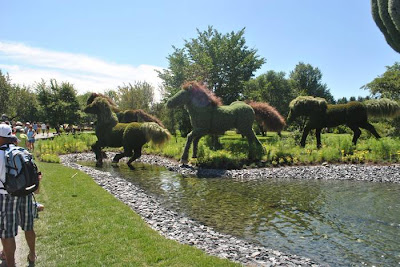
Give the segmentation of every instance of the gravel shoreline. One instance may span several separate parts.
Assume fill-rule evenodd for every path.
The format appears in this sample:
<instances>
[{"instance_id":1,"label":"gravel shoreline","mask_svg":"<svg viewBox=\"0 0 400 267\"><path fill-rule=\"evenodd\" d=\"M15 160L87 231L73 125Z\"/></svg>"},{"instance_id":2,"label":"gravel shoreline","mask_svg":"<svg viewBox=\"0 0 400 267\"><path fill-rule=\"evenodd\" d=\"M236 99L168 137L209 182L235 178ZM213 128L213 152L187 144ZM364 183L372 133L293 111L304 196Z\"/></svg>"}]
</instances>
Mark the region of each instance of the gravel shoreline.
<instances>
[{"instance_id":1,"label":"gravel shoreline","mask_svg":"<svg viewBox=\"0 0 400 267\"><path fill-rule=\"evenodd\" d=\"M106 172L77 164L78 160L94 160L94 153L84 153L80 154L72 154L61 156L61 161L63 165L83 171L92 177L96 183L120 200L129 206L146 221L148 225L167 238L175 240L181 243L195 246L209 254L251 266L312 266L325 265L322 263L317 263L310 259L300 256L287 254L248 242L230 235L219 233L208 227L163 207L154 197L147 195L144 191L120 177L115 177ZM138 162L167 167L168 170L177 172L185 176L214 177L220 177L244 180L267 179L271 178L310 179L362 180L363 181L400 183L400 165L378 166L356 165L332 165L250 169L240 170L229 170L199 169L188 166L183 167L176 161L158 156L150 155L143 155Z\"/></svg>"}]
</instances>

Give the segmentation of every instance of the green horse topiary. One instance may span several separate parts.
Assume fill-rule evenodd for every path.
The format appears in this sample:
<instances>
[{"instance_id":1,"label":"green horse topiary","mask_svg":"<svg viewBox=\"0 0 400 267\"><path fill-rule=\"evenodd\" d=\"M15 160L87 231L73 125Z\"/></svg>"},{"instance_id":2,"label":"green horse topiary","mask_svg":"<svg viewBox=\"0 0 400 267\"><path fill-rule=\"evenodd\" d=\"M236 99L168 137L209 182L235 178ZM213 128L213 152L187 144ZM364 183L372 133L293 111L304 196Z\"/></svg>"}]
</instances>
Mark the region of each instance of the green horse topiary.
<instances>
[{"instance_id":1,"label":"green horse topiary","mask_svg":"<svg viewBox=\"0 0 400 267\"><path fill-rule=\"evenodd\" d=\"M161 127L165 128L165 127L161 121L157 118L147 113L141 109L133 109L121 111L117 106L112 99L107 96L104 95L99 93L92 93L89 97L87 101L87 105L90 105L95 99L99 97L104 98L108 101L112 111L116 113L119 122L123 123L134 122L154 122L161 126Z\"/></svg>"},{"instance_id":2,"label":"green horse topiary","mask_svg":"<svg viewBox=\"0 0 400 267\"><path fill-rule=\"evenodd\" d=\"M290 102L290 109L287 122L293 121L296 117L305 116L309 118L309 119L303 131L301 142L301 146L304 147L307 136L312 129L316 129L317 148L321 148L321 129L327 127L333 127L344 124L348 126L354 133L352 141L355 146L361 133L360 128L366 129L373 134L376 138L381 138L375 129L368 121L368 116L381 117L394 117L399 115L400 107L398 103L388 99L370 100L363 102L352 101L346 104L329 105L325 99L311 96L299 96Z\"/></svg>"},{"instance_id":3,"label":"green horse topiary","mask_svg":"<svg viewBox=\"0 0 400 267\"><path fill-rule=\"evenodd\" d=\"M137 122L125 123L118 123L117 117L106 98L98 97L85 107L84 112L97 115L97 119L95 131L98 140L92 147L93 150L96 156L96 166L102 166L102 147L123 147L123 153L116 154L113 159L113 163L118 163L121 158L126 157L130 157L127 163L130 168L134 169L131 163L141 156L142 146L150 141L158 145L162 144L170 138L169 132L154 122L145 122L141 123Z\"/></svg>"},{"instance_id":4,"label":"green horse topiary","mask_svg":"<svg viewBox=\"0 0 400 267\"><path fill-rule=\"evenodd\" d=\"M221 134L230 129L236 128L242 135L246 136L250 147L249 154L249 159L255 159L259 157L263 149L252 128L253 122L255 118L255 114L253 108L249 105L243 102L239 101L234 102L229 105L222 105L221 101L210 91L204 86L196 82L189 82L184 84L181 90L168 100L166 104L168 108L173 108L179 106L185 106L189 114L193 130L187 136L187 141L180 161L185 164L188 162L189 149L193 141L193 158L197 158L197 151L198 143L201 137L207 134Z\"/></svg>"}]
</instances>

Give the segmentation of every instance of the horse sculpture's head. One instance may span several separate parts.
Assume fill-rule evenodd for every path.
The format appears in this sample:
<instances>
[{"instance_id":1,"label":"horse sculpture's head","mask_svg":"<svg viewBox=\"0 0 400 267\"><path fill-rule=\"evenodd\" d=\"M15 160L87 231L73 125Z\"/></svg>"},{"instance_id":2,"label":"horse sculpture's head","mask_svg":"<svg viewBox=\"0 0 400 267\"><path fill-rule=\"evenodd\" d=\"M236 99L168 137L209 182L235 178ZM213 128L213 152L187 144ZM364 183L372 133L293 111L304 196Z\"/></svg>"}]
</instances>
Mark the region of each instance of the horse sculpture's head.
<instances>
[{"instance_id":1,"label":"horse sculpture's head","mask_svg":"<svg viewBox=\"0 0 400 267\"><path fill-rule=\"evenodd\" d=\"M206 86L202 85L194 81L185 83L182 87L182 90L181 90L168 100L167 105L168 108L171 108L179 106L188 105L193 105L197 107L215 106L219 106L222 104L220 99L213 94L210 90L208 90Z\"/></svg>"},{"instance_id":2,"label":"horse sculpture's head","mask_svg":"<svg viewBox=\"0 0 400 267\"><path fill-rule=\"evenodd\" d=\"M104 121L102 122L109 121L118 122L117 116L116 115L112 110L109 103L106 98L100 97L98 97L94 99L92 103L88 105L84 108L84 112L97 115L98 119L98 121Z\"/></svg>"},{"instance_id":3,"label":"horse sculpture's head","mask_svg":"<svg viewBox=\"0 0 400 267\"><path fill-rule=\"evenodd\" d=\"M318 114L325 113L327 108L327 101L323 98L308 96L299 96L290 102L289 107L290 108L287 120L287 122L291 122L292 121L296 118L300 116L309 116L314 114Z\"/></svg>"},{"instance_id":4,"label":"horse sculpture's head","mask_svg":"<svg viewBox=\"0 0 400 267\"><path fill-rule=\"evenodd\" d=\"M111 108L114 112L119 112L119 110L118 108L112 99L109 97L100 93L92 93L87 100L87 105L90 105L95 99L99 98L103 98L107 100Z\"/></svg>"}]
</instances>

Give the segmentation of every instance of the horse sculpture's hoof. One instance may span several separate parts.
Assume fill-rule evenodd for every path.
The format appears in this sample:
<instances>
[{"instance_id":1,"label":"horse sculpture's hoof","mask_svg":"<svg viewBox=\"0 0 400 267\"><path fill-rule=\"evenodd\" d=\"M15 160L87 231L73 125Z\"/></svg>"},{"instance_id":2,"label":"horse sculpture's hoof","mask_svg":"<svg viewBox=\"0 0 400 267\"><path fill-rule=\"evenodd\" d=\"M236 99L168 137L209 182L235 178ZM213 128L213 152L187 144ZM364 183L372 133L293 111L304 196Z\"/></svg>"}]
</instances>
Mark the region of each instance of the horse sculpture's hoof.
<instances>
[{"instance_id":1,"label":"horse sculpture's hoof","mask_svg":"<svg viewBox=\"0 0 400 267\"><path fill-rule=\"evenodd\" d=\"M188 165L189 161L186 159L181 159L180 162L184 165Z\"/></svg>"},{"instance_id":2,"label":"horse sculpture's hoof","mask_svg":"<svg viewBox=\"0 0 400 267\"><path fill-rule=\"evenodd\" d=\"M128 166L131 170L135 170L135 167L133 165L129 164L127 164Z\"/></svg>"}]
</instances>

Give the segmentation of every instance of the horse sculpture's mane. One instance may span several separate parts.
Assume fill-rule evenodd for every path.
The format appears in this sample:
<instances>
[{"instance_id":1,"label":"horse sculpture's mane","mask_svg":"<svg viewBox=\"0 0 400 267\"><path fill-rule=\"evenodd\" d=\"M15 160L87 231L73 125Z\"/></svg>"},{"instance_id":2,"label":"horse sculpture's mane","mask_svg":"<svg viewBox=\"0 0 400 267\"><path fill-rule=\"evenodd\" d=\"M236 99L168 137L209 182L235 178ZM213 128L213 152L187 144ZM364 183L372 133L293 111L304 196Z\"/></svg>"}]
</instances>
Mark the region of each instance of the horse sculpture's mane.
<instances>
[{"instance_id":1,"label":"horse sculpture's mane","mask_svg":"<svg viewBox=\"0 0 400 267\"><path fill-rule=\"evenodd\" d=\"M248 104L254 109L255 113L256 119L264 128L265 129L267 129L271 131L281 132L285 126L286 125L285 118L279 113L277 109L269 105L268 103L262 102L246 101L247 105Z\"/></svg>"},{"instance_id":2,"label":"horse sculpture's mane","mask_svg":"<svg viewBox=\"0 0 400 267\"><path fill-rule=\"evenodd\" d=\"M213 106L221 106L222 102L220 98L218 97L205 86L195 81L189 81L191 82L186 82L182 87L183 90L191 90L191 92L192 100L196 103L202 106L212 105Z\"/></svg>"}]
</instances>

